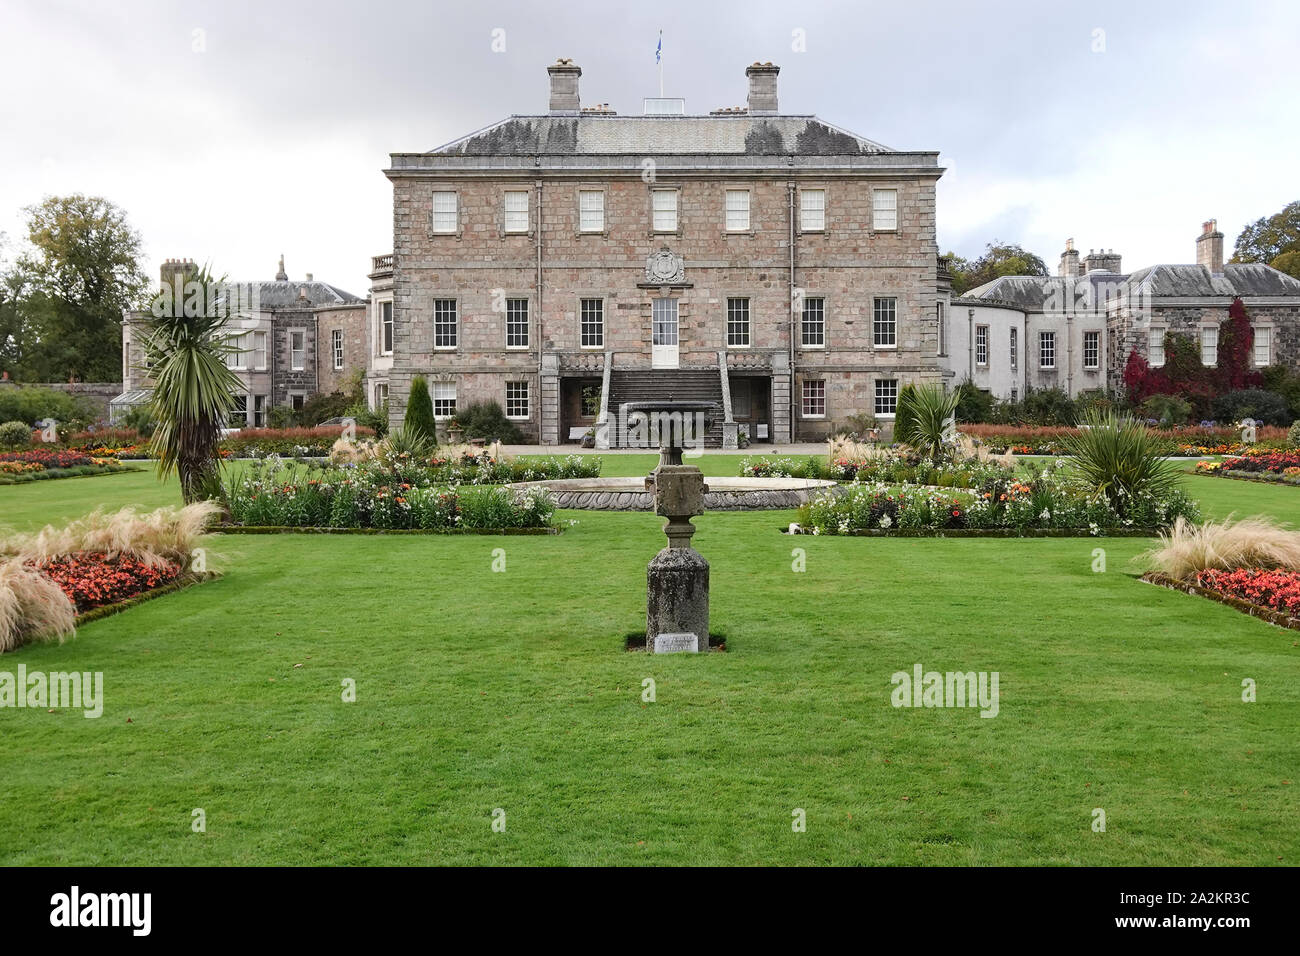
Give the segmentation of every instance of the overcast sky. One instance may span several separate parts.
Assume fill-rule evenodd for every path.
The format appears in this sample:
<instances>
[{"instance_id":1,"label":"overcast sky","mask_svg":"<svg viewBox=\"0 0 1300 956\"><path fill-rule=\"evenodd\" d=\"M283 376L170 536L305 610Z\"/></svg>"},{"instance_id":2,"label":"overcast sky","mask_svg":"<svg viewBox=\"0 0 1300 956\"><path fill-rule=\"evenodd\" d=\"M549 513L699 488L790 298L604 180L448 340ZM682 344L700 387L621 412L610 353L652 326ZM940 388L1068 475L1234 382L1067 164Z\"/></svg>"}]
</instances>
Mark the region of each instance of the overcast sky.
<instances>
[{"instance_id":1,"label":"overcast sky","mask_svg":"<svg viewBox=\"0 0 1300 956\"><path fill-rule=\"evenodd\" d=\"M382 173L389 152L427 150L512 114L547 110L547 64L564 55L582 66L581 99L633 114L659 89L653 51L662 28L666 95L684 97L692 113L745 102L745 65L767 59L779 65L781 111L812 114L894 148L938 150L947 170L938 187L940 247L972 256L993 238L1022 243L1054 266L1067 236L1081 249L1114 247L1127 267L1194 260L1194 239L1204 218L1217 217L1229 248L1242 225L1300 198L1300 2L1167 2L884 2L617 2L594 0L344 3L339 0L179 2L4 0L0 10L0 225L12 252L24 234L22 208L49 194L101 194L123 207L143 237L151 275L167 256L210 260L233 279L270 279L282 252L291 278L305 273L365 295L370 255L391 251L391 187Z\"/></svg>"}]
</instances>

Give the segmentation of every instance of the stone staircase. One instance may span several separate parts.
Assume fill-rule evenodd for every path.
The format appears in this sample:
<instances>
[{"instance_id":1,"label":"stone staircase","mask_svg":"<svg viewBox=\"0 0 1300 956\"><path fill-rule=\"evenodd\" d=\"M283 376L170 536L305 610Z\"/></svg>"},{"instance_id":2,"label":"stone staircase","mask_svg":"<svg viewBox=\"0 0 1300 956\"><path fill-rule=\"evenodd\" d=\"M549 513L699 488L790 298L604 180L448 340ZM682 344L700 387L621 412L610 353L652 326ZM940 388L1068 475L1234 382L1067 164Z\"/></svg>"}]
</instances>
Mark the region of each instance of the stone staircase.
<instances>
[{"instance_id":1,"label":"stone staircase","mask_svg":"<svg viewBox=\"0 0 1300 956\"><path fill-rule=\"evenodd\" d=\"M630 442L626 432L626 416L620 413L623 403L651 401L709 401L717 404L718 412L705 438L705 448L721 448L723 440L722 416L723 402L720 371L716 368L645 369L615 369L611 370L608 406L610 421L610 448L646 447L645 441Z\"/></svg>"}]
</instances>

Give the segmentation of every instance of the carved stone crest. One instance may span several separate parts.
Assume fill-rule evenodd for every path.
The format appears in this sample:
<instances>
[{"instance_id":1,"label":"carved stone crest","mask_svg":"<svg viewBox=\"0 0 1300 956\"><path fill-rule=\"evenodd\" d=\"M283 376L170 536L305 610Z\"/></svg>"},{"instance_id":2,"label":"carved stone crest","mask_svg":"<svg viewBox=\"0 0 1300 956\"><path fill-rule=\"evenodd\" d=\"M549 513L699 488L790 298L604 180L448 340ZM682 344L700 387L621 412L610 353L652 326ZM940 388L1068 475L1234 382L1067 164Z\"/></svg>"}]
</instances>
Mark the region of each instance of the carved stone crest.
<instances>
[{"instance_id":1,"label":"carved stone crest","mask_svg":"<svg viewBox=\"0 0 1300 956\"><path fill-rule=\"evenodd\" d=\"M653 253L647 258L645 274L647 283L659 283L664 284L685 282L684 258L671 252L667 246L663 246L660 251Z\"/></svg>"}]
</instances>

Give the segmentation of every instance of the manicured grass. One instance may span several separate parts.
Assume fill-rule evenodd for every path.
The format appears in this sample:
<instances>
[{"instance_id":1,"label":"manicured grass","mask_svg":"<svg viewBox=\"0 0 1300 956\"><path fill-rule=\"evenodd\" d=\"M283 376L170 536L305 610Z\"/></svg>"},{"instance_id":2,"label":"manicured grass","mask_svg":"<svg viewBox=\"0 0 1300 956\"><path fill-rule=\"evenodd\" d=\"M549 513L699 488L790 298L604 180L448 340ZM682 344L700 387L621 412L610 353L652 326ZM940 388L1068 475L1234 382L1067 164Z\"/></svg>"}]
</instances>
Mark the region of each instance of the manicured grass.
<instances>
[{"instance_id":1,"label":"manicured grass","mask_svg":"<svg viewBox=\"0 0 1300 956\"><path fill-rule=\"evenodd\" d=\"M694 543L711 562L714 629L726 632L729 651L695 658L624 652L624 635L643 627L645 563L662 544L661 519L641 514L561 512L576 523L556 538L216 536L226 577L85 626L74 640L0 656L0 669L104 671L106 707L98 721L71 711L0 710L0 864L471 863L1295 864L1299 861L1300 653L1295 636L1215 603L1137 582L1127 562L1150 543L1141 539L897 540L780 536L791 512L707 514ZM148 475L0 488L0 524L28 528L106 505L175 503L175 488ZM1000 672L1000 715L983 720L976 709L892 709L890 675L920 662L928 669ZM1293 489L1188 477L1208 516L1265 512L1293 520ZM645 474L655 456L607 456L604 475ZM736 474L736 456L705 456L706 474ZM1242 678L1258 681L1259 703L1241 703ZM207 833L191 832L192 809L206 810ZM807 811L807 833L791 832L793 809ZM1091 832L1093 808L1107 811L1106 833ZM357 703L340 701L343 680L356 680ZM1106 549L1107 572L1093 573L1094 548ZM506 832L492 832L493 808L506 810ZM793 548L806 550L806 572L792 571ZM656 681L656 702L642 703L644 679ZM505 572L492 572L495 548L504 548Z\"/></svg>"}]
</instances>

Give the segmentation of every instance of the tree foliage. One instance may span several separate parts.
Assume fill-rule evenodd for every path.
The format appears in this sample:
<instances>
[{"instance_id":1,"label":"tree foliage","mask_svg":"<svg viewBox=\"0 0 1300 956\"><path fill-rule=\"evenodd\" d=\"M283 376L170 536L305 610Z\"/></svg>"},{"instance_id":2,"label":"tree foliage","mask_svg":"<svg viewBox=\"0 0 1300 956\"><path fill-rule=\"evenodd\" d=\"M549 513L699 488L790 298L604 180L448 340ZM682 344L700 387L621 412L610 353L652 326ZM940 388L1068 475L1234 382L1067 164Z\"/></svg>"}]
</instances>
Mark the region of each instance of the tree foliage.
<instances>
[{"instance_id":1,"label":"tree foliage","mask_svg":"<svg viewBox=\"0 0 1300 956\"><path fill-rule=\"evenodd\" d=\"M1046 265L1039 256L1025 250L1017 244L1008 244L995 241L987 245L984 254L972 261L950 253L953 293L959 295L1003 276L1013 275L1044 276L1050 275Z\"/></svg>"},{"instance_id":2,"label":"tree foliage","mask_svg":"<svg viewBox=\"0 0 1300 956\"><path fill-rule=\"evenodd\" d=\"M119 381L121 374L121 331L123 311L139 306L148 282L140 266L140 237L128 223L125 212L105 198L78 194L49 198L24 210L27 215L27 249L14 262L0 266L0 362L13 378L28 381Z\"/></svg>"},{"instance_id":3,"label":"tree foliage","mask_svg":"<svg viewBox=\"0 0 1300 956\"><path fill-rule=\"evenodd\" d=\"M1248 225L1242 230L1235 243L1232 261L1237 263L1256 262L1268 263L1292 275L1297 273L1289 270L1300 267L1300 256L1291 256L1284 259L1281 266L1276 261L1288 253L1300 253L1300 200L1289 204L1271 216L1263 217Z\"/></svg>"}]
</instances>

